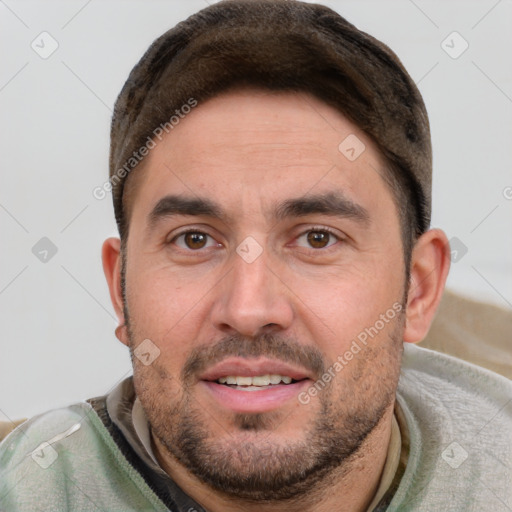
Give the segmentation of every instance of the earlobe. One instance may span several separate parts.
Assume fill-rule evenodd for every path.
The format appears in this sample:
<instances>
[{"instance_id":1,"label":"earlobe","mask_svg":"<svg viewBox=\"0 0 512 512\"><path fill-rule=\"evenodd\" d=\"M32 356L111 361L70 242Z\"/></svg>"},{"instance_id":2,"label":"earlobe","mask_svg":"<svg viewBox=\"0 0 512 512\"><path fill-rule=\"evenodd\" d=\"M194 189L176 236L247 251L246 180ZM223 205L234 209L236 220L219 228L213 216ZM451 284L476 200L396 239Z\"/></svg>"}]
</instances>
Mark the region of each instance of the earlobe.
<instances>
[{"instance_id":1,"label":"earlobe","mask_svg":"<svg viewBox=\"0 0 512 512\"><path fill-rule=\"evenodd\" d=\"M116 336L123 344L128 345L128 339L127 335L124 315L122 289L121 288L121 242L119 238L112 237L107 239L103 244L102 251L102 258L103 268L109 289L111 299L114 309L119 321L119 326L115 329Z\"/></svg>"},{"instance_id":2,"label":"earlobe","mask_svg":"<svg viewBox=\"0 0 512 512\"><path fill-rule=\"evenodd\" d=\"M450 265L450 250L448 240L444 232L438 229L432 229L423 234L417 241L413 250L411 261L411 276L409 287L404 335L404 342L417 343L424 339L427 334L443 293Z\"/></svg>"}]
</instances>

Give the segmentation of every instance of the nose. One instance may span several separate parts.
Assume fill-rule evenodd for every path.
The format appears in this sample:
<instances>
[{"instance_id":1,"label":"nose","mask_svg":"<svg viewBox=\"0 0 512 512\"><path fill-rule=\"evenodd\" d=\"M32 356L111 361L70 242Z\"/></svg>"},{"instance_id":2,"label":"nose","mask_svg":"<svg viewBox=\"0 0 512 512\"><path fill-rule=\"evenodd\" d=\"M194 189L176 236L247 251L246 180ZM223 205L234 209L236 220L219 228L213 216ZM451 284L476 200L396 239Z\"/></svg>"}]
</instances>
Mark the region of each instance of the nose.
<instances>
[{"instance_id":1,"label":"nose","mask_svg":"<svg viewBox=\"0 0 512 512\"><path fill-rule=\"evenodd\" d=\"M229 334L239 334L252 337L271 331L277 331L284 330L290 327L293 317L293 308L291 300L293 294L287 286L283 277L279 275L279 271L271 268L270 263L265 251L253 261L245 259L236 252L233 256L233 264L231 268L215 289L216 296L212 310L212 322L217 329Z\"/></svg>"}]
</instances>

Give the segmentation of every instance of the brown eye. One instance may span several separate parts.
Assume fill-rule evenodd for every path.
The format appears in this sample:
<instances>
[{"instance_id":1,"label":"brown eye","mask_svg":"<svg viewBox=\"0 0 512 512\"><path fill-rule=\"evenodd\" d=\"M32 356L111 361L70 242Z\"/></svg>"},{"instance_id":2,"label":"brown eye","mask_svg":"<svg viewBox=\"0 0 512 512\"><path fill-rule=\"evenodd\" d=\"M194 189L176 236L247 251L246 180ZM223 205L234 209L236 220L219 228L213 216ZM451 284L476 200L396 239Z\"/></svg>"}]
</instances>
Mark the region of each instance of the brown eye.
<instances>
[{"instance_id":1,"label":"brown eye","mask_svg":"<svg viewBox=\"0 0 512 512\"><path fill-rule=\"evenodd\" d=\"M335 244L342 239L328 229L319 229L311 229L303 233L297 238L298 246L309 249L318 249L316 250L327 249Z\"/></svg>"},{"instance_id":2,"label":"brown eye","mask_svg":"<svg viewBox=\"0 0 512 512\"><path fill-rule=\"evenodd\" d=\"M198 251L202 249L207 249L214 246L219 246L213 238L208 234L203 232L190 230L191 231L186 231L174 237L169 243L175 244L177 246L181 249L186 250Z\"/></svg>"},{"instance_id":3,"label":"brown eye","mask_svg":"<svg viewBox=\"0 0 512 512\"><path fill-rule=\"evenodd\" d=\"M207 239L207 235L203 233L197 232L190 232L183 235L185 243L189 249L200 249L204 247Z\"/></svg>"},{"instance_id":4,"label":"brown eye","mask_svg":"<svg viewBox=\"0 0 512 512\"><path fill-rule=\"evenodd\" d=\"M330 240L331 234L327 232L323 231L310 231L307 235L307 240L310 245L314 248L322 248L326 247Z\"/></svg>"}]
</instances>

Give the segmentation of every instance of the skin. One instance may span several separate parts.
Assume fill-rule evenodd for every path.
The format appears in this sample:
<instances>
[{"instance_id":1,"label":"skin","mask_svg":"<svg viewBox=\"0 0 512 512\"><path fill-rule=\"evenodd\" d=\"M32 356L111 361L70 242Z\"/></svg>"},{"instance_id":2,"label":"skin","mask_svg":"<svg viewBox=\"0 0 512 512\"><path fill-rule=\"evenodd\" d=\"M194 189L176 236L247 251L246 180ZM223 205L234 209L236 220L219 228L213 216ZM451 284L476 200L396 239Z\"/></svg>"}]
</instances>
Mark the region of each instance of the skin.
<instances>
[{"instance_id":1,"label":"skin","mask_svg":"<svg viewBox=\"0 0 512 512\"><path fill-rule=\"evenodd\" d=\"M377 489L387 452L403 342L418 342L426 335L442 294L449 267L448 240L443 232L434 228L420 237L413 248L409 283L404 282L405 268L398 216L391 192L381 176L384 163L374 143L337 111L309 95L291 93L278 94L247 90L226 93L199 105L152 150L129 184L130 230L126 249L125 298L121 284L120 239L110 238L103 243L103 266L120 325L115 334L132 350L147 338L161 351L149 366L133 357L135 389L151 424L153 448L162 467L191 497L211 511L322 511L326 510L366 511ZM349 348L353 340L395 304L403 304L403 311L393 319L306 405L293 398L268 411L241 414L218 402L200 380L201 370L235 355L252 363L262 357L299 362L310 377L309 386ZM278 220L272 216L275 205L285 200L335 190L366 210L367 220L316 213ZM157 201L168 194L207 198L219 204L230 218L221 220L205 216L178 215L159 219L151 229L148 218ZM352 163L337 148L349 134L355 134L367 147ZM263 252L249 264L235 250L248 235L256 240ZM177 237L184 227L206 234L208 238ZM332 229L334 236L325 236L324 228Z\"/></svg>"}]
</instances>

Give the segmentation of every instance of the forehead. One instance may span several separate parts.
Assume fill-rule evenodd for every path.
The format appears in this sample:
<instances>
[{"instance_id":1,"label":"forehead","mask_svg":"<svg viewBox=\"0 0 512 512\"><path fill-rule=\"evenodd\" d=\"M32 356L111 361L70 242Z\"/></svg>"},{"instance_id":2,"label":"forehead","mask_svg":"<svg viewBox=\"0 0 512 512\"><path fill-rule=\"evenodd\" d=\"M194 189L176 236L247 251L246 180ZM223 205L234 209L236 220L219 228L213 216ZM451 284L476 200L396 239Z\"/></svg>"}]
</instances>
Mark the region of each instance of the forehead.
<instances>
[{"instance_id":1,"label":"forehead","mask_svg":"<svg viewBox=\"0 0 512 512\"><path fill-rule=\"evenodd\" d=\"M321 195L338 188L347 199L354 201L358 198L370 203L376 196L385 201L391 201L391 195L382 178L383 160L375 145L360 129L322 101L303 93L270 93L259 91L236 91L223 94L199 105L175 125L172 130L159 141L130 179L130 194L134 210L141 210L146 216L165 195L216 196L216 203L224 203L237 213L261 211L262 204L275 204L288 195L293 198L311 191Z\"/></svg>"}]
</instances>

